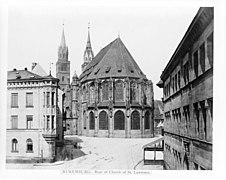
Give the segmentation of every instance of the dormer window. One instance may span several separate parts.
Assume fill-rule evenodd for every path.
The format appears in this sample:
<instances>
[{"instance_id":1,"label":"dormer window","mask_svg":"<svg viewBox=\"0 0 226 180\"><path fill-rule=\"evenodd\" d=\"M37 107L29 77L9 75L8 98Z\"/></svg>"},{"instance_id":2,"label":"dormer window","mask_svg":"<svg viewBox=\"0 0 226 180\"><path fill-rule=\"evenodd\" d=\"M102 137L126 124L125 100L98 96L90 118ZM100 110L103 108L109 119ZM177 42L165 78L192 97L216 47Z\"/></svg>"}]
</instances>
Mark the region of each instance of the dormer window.
<instances>
[{"instance_id":1,"label":"dormer window","mask_svg":"<svg viewBox=\"0 0 226 180\"><path fill-rule=\"evenodd\" d=\"M107 67L105 71L107 73L110 71L111 67Z\"/></svg>"},{"instance_id":2,"label":"dormer window","mask_svg":"<svg viewBox=\"0 0 226 180\"><path fill-rule=\"evenodd\" d=\"M119 74L121 72L123 71L120 69L118 69Z\"/></svg>"},{"instance_id":3,"label":"dormer window","mask_svg":"<svg viewBox=\"0 0 226 180\"><path fill-rule=\"evenodd\" d=\"M17 75L16 78L16 79L20 79L21 77L21 75Z\"/></svg>"},{"instance_id":4,"label":"dormer window","mask_svg":"<svg viewBox=\"0 0 226 180\"><path fill-rule=\"evenodd\" d=\"M99 72L100 68L99 68L95 71L94 75L95 73L95 75Z\"/></svg>"}]
</instances>

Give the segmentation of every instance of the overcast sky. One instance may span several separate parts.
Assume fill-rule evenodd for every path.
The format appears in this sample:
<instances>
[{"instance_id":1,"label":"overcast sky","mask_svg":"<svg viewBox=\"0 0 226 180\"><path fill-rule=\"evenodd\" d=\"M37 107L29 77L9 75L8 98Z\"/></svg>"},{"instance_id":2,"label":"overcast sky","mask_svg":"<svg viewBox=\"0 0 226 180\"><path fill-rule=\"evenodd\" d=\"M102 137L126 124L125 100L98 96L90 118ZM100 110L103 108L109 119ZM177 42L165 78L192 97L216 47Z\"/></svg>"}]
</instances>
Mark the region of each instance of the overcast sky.
<instances>
[{"instance_id":1,"label":"overcast sky","mask_svg":"<svg viewBox=\"0 0 226 180\"><path fill-rule=\"evenodd\" d=\"M185 33L200 6L194 4L186 5L167 4L163 5L149 3L145 4L140 3L135 5L131 4L114 4L116 5L86 4L82 5L76 4L50 4L46 5L42 4L17 5L9 6L8 13L8 70L12 70L13 68L22 69L27 66L30 71L32 62L37 62L49 73L49 62L55 63L52 67L52 74L55 75L55 64L57 60L58 47L61 39L63 20L65 32L66 42L69 49L69 59L71 62L71 77L75 70L79 76L81 72L81 65L83 62L83 55L86 45L88 28L88 21L91 25L90 31L92 48L95 55L104 47L120 35L121 39L139 66L146 75L148 79L153 80L155 99L160 99L162 96L162 89L157 88L156 84L160 79L161 73L168 62Z\"/></svg>"}]
</instances>

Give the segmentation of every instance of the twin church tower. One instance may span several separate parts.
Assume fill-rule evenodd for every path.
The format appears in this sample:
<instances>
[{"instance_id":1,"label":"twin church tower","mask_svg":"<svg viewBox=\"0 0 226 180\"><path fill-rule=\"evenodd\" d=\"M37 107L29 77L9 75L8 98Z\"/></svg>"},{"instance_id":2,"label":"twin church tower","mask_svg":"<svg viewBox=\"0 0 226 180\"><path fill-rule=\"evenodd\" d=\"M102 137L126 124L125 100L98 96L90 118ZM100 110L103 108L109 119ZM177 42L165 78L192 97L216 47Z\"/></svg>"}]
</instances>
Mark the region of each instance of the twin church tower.
<instances>
[{"instance_id":1,"label":"twin church tower","mask_svg":"<svg viewBox=\"0 0 226 180\"><path fill-rule=\"evenodd\" d=\"M59 80L60 89L65 92L68 88L69 90L70 82L70 62L68 59L69 52L68 51L68 47L66 44L64 29L65 28L63 28L60 46L59 45L58 52L58 60L56 64L56 76ZM88 26L88 33L87 44L84 53L83 57L82 72L84 71L84 70L87 66L92 60L94 58L94 54L92 50L90 38L90 26Z\"/></svg>"}]
</instances>

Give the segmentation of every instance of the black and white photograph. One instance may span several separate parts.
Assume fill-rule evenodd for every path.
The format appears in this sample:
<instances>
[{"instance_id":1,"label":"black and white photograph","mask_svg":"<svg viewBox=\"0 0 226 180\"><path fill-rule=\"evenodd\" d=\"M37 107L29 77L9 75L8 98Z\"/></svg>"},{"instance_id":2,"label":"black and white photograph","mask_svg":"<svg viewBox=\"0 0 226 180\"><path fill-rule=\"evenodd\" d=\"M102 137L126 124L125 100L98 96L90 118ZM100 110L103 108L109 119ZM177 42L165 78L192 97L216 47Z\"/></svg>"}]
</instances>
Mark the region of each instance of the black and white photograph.
<instances>
[{"instance_id":1,"label":"black and white photograph","mask_svg":"<svg viewBox=\"0 0 226 180\"><path fill-rule=\"evenodd\" d=\"M27 176L22 172L44 173L46 177L51 178L52 171L61 178L67 174L69 179L81 175L100 175L104 178L116 175L125 176L133 175L137 177L157 178L156 174L171 172L181 172L198 173L196 178L201 177L213 178L215 172L225 168L223 151L226 147L221 141L225 139L225 108L226 97L223 93L226 89L223 82L226 77L226 62L225 58L226 40L226 3L222 1L186 1L129 0L115 1L86 1L67 0L45 1L37 0L3 1L1 3L0 34L1 84L1 169L4 178L17 178L17 174L12 172L19 172L18 179ZM41 178L41 174L34 178ZM164 178L171 178L166 174Z\"/></svg>"}]
</instances>

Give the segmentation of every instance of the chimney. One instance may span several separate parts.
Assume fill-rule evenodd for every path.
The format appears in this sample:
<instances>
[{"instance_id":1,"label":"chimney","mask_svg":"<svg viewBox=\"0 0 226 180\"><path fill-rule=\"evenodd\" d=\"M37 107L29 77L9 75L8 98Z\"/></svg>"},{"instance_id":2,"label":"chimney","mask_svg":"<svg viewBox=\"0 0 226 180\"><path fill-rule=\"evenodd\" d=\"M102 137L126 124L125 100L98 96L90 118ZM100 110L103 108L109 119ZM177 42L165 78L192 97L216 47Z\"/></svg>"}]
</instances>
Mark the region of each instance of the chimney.
<instances>
[{"instance_id":1,"label":"chimney","mask_svg":"<svg viewBox=\"0 0 226 180\"><path fill-rule=\"evenodd\" d=\"M25 67L24 70L27 71L27 67Z\"/></svg>"},{"instance_id":2,"label":"chimney","mask_svg":"<svg viewBox=\"0 0 226 180\"><path fill-rule=\"evenodd\" d=\"M13 71L16 71L18 69L14 68Z\"/></svg>"},{"instance_id":3,"label":"chimney","mask_svg":"<svg viewBox=\"0 0 226 180\"><path fill-rule=\"evenodd\" d=\"M33 70L37 64L38 63L33 62L32 65L31 71L32 70Z\"/></svg>"}]
</instances>

